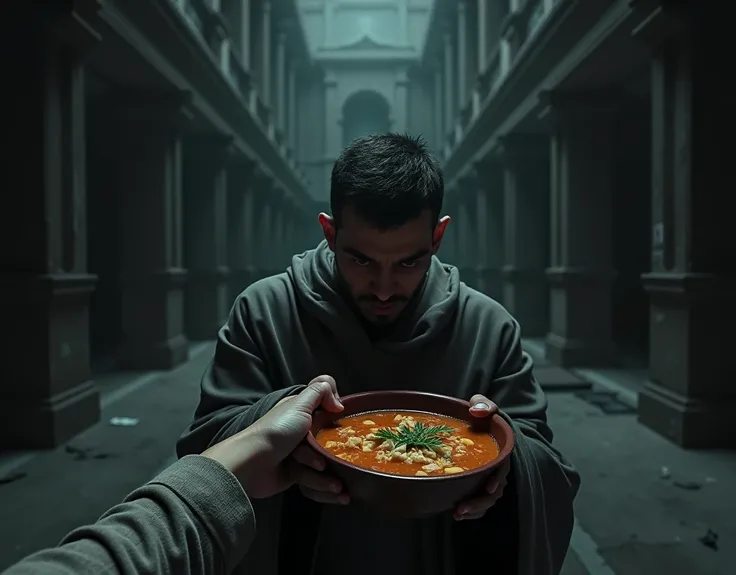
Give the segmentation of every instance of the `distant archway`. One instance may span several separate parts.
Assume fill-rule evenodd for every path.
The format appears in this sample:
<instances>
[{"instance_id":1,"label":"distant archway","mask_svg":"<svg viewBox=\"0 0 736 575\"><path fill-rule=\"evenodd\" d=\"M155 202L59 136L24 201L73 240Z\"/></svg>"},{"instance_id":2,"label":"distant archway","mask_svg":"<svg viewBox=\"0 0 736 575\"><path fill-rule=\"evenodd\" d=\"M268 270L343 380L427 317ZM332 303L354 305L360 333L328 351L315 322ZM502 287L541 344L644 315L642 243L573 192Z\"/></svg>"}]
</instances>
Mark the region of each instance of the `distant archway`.
<instances>
[{"instance_id":1,"label":"distant archway","mask_svg":"<svg viewBox=\"0 0 736 575\"><path fill-rule=\"evenodd\" d=\"M390 131L390 105L382 95L373 91L366 90L354 93L344 103L342 113L343 141L344 147L357 138L371 134L384 133Z\"/></svg>"}]
</instances>

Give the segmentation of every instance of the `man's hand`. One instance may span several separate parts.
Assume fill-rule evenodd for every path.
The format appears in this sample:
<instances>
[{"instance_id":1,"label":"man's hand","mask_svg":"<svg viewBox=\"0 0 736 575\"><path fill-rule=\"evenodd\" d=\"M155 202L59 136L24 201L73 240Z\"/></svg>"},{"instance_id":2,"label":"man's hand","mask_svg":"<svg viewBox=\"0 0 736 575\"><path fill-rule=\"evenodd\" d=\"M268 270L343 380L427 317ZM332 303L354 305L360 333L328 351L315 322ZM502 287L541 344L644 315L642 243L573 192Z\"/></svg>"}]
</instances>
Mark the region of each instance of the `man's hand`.
<instances>
[{"instance_id":1,"label":"man's hand","mask_svg":"<svg viewBox=\"0 0 736 575\"><path fill-rule=\"evenodd\" d=\"M458 520L478 519L483 516L501 497L507 482L507 477L510 470L510 457L494 472L486 486L484 494L460 503L455 511L454 518ZM498 407L484 396L477 394L470 399L470 412L473 416L482 418L489 417L498 412Z\"/></svg>"},{"instance_id":2,"label":"man's hand","mask_svg":"<svg viewBox=\"0 0 736 575\"><path fill-rule=\"evenodd\" d=\"M304 439L311 427L313 411L319 407L332 412L340 412L343 408L338 395L335 380L329 376L318 376L300 394L284 399L259 420L245 430L209 448L202 454L216 460L233 472L249 496L256 499L269 497L285 490L294 484L295 480L285 462L294 450Z\"/></svg>"}]
</instances>

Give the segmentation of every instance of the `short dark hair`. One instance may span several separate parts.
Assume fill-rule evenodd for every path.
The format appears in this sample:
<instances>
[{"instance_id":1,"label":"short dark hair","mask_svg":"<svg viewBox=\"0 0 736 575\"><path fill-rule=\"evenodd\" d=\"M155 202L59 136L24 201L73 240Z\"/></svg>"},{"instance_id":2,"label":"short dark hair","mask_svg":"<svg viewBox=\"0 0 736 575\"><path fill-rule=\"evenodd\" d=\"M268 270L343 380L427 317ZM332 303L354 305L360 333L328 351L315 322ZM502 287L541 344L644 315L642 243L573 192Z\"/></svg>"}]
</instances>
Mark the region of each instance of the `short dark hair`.
<instances>
[{"instance_id":1,"label":"short dark hair","mask_svg":"<svg viewBox=\"0 0 736 575\"><path fill-rule=\"evenodd\" d=\"M381 229L390 229L398 227L418 217L422 211L429 209L434 223L438 220L442 208L444 192L443 174L437 160L431 155L423 138L393 133L389 133L359 138L351 143L341 154L334 164L331 175L330 197L332 214L338 228L343 208L351 205L364 221Z\"/></svg>"}]
</instances>

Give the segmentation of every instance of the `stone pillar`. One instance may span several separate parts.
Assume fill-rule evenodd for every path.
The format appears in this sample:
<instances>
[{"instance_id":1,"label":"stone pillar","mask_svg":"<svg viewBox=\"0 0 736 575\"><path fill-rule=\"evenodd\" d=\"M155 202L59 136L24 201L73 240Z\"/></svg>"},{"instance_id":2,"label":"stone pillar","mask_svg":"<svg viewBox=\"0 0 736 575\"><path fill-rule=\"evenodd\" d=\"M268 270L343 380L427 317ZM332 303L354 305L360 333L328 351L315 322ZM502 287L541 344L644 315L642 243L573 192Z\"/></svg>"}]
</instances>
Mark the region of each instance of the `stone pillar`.
<instances>
[{"instance_id":1,"label":"stone pillar","mask_svg":"<svg viewBox=\"0 0 736 575\"><path fill-rule=\"evenodd\" d=\"M324 0L324 43L327 48L333 47L333 38L335 15L336 8L333 0Z\"/></svg>"},{"instance_id":2,"label":"stone pillar","mask_svg":"<svg viewBox=\"0 0 736 575\"><path fill-rule=\"evenodd\" d=\"M324 81L325 101L325 157L331 160L330 162L325 162L324 169L323 181L329 185L331 175L332 161L337 158L341 151L342 147L341 112L337 89L337 79L333 71L328 71L325 75Z\"/></svg>"},{"instance_id":3,"label":"stone pillar","mask_svg":"<svg viewBox=\"0 0 736 575\"><path fill-rule=\"evenodd\" d=\"M406 132L408 124L408 88L409 80L405 70L401 70L396 75L393 112L393 125L392 130L400 132Z\"/></svg>"},{"instance_id":4,"label":"stone pillar","mask_svg":"<svg viewBox=\"0 0 736 575\"><path fill-rule=\"evenodd\" d=\"M256 239L253 232L254 220L254 202L253 175L254 165L252 161L242 156L236 156L232 158L228 173L228 196L227 200L228 214L228 221L227 226L228 236L229 299L231 304L237 297L253 280L254 273L252 258L253 245Z\"/></svg>"},{"instance_id":5,"label":"stone pillar","mask_svg":"<svg viewBox=\"0 0 736 575\"><path fill-rule=\"evenodd\" d=\"M476 227L479 247L477 273L480 289L485 293L497 301L503 302L503 293L502 270L504 263L504 203L503 170L498 161L491 157L483 160L475 165L477 185L477 223Z\"/></svg>"},{"instance_id":6,"label":"stone pillar","mask_svg":"<svg viewBox=\"0 0 736 575\"><path fill-rule=\"evenodd\" d=\"M485 70L487 64L488 52L489 54L487 39L487 22L488 18L487 13L489 0L478 0L478 12L477 16L478 34L478 44L477 48L478 52L478 73L482 74Z\"/></svg>"},{"instance_id":7,"label":"stone pillar","mask_svg":"<svg viewBox=\"0 0 736 575\"><path fill-rule=\"evenodd\" d=\"M274 95L276 99L276 125L286 139L286 133L287 125L286 121L287 99L286 86L285 82L286 78L286 34L280 31L277 37L276 56L276 87Z\"/></svg>"},{"instance_id":8,"label":"stone pillar","mask_svg":"<svg viewBox=\"0 0 736 575\"><path fill-rule=\"evenodd\" d=\"M642 23L634 35L647 41L653 52L651 72L652 153L652 271L642 277L650 299L650 380L639 396L639 421L686 448L736 448L736 392L733 353L736 343L733 327L736 323L736 245L733 239L733 212L727 206L730 194L727 183L732 179L731 155L722 144L733 134L733 119L725 113L727 98L722 91L722 76L712 60L729 32L729 19L717 18L693 8L692 13L675 11L670 2L634 3L635 14Z\"/></svg>"},{"instance_id":9,"label":"stone pillar","mask_svg":"<svg viewBox=\"0 0 736 575\"><path fill-rule=\"evenodd\" d=\"M410 37L409 18L409 0L399 0L398 5L398 25L400 37L402 43L408 43Z\"/></svg>"},{"instance_id":10,"label":"stone pillar","mask_svg":"<svg viewBox=\"0 0 736 575\"><path fill-rule=\"evenodd\" d=\"M478 285L475 277L477 246L475 239L476 226L475 215L476 187L471 175L466 175L459 181L457 228L457 264L460 270L461 281L474 288Z\"/></svg>"},{"instance_id":11,"label":"stone pillar","mask_svg":"<svg viewBox=\"0 0 736 575\"><path fill-rule=\"evenodd\" d=\"M446 31L444 35L444 68L443 72L444 82L444 120L445 124L442 136L442 141L443 147L447 136L454 125L455 113L454 91L455 87L453 74L454 64L454 54L452 32Z\"/></svg>"},{"instance_id":12,"label":"stone pillar","mask_svg":"<svg viewBox=\"0 0 736 575\"><path fill-rule=\"evenodd\" d=\"M251 48L250 44L251 40L251 0L239 0L241 7L240 15L241 35L241 40L240 51L242 63L246 70L250 71L251 67Z\"/></svg>"},{"instance_id":13,"label":"stone pillar","mask_svg":"<svg viewBox=\"0 0 736 575\"><path fill-rule=\"evenodd\" d=\"M121 266L123 333L123 364L132 369L168 369L188 359L188 343L184 334L183 303L186 272L183 266L182 231L182 182L181 131L191 119L191 95L185 92L157 93L146 92L116 93L117 102L110 110L110 117L117 121L117 127L110 137L116 137L120 148L111 184L116 190L120 203L121 237Z\"/></svg>"},{"instance_id":14,"label":"stone pillar","mask_svg":"<svg viewBox=\"0 0 736 575\"><path fill-rule=\"evenodd\" d=\"M454 192L449 184L445 186L445 197L443 207L445 214L449 215L451 219L448 226L445 231L438 255L441 261L445 263L454 265L454 246L455 228L457 225L457 219L454 207Z\"/></svg>"},{"instance_id":15,"label":"stone pillar","mask_svg":"<svg viewBox=\"0 0 736 575\"><path fill-rule=\"evenodd\" d=\"M271 30L271 12L272 8L271 4L271 0L263 0L262 5L262 12L261 16L262 20L262 29L261 33L262 47L261 95L265 104L269 107L271 106L271 86L272 80L271 73L271 45L272 41Z\"/></svg>"},{"instance_id":16,"label":"stone pillar","mask_svg":"<svg viewBox=\"0 0 736 575\"><path fill-rule=\"evenodd\" d=\"M257 279L261 279L270 275L273 267L274 247L274 239L273 235L274 229L271 190L272 183L269 176L257 169L255 175L256 192L254 197L255 203L256 225L254 230L257 234L257 239L253 256Z\"/></svg>"},{"instance_id":17,"label":"stone pillar","mask_svg":"<svg viewBox=\"0 0 736 575\"><path fill-rule=\"evenodd\" d=\"M467 77L467 68L468 62L466 33L467 35L466 9L466 0L458 0L457 8L458 12L457 17L457 29L456 33L457 41L457 91L458 97L457 108L462 109L467 100L467 88L468 84Z\"/></svg>"},{"instance_id":18,"label":"stone pillar","mask_svg":"<svg viewBox=\"0 0 736 575\"><path fill-rule=\"evenodd\" d=\"M435 153L439 158L444 146L444 141L443 106L443 77L442 62L437 62L434 72L434 120L435 142Z\"/></svg>"},{"instance_id":19,"label":"stone pillar","mask_svg":"<svg viewBox=\"0 0 736 575\"><path fill-rule=\"evenodd\" d=\"M98 38L92 24L94 11L59 12L53 20L44 19L30 3L15 11L13 24L24 39L24 57L8 57L6 72L18 82L15 88L30 111L27 119L6 122L5 135L11 143L4 192L0 197L0 228L4 233L0 248L0 315L6 336L1 353L3 372L0 394L3 416L0 420L0 449L42 449L55 447L99 420L99 395L90 378L88 321L89 299L97 278L87 273L86 238L85 70L83 61L88 48L93 48Z\"/></svg>"},{"instance_id":20,"label":"stone pillar","mask_svg":"<svg viewBox=\"0 0 736 575\"><path fill-rule=\"evenodd\" d=\"M288 90L288 126L290 146L294 152L295 159L299 160L300 156L298 152L298 109L297 105L298 99L297 88L297 69L298 65L297 61L292 61L289 69Z\"/></svg>"},{"instance_id":21,"label":"stone pillar","mask_svg":"<svg viewBox=\"0 0 736 575\"><path fill-rule=\"evenodd\" d=\"M270 191L270 198L272 222L273 222L271 244L273 252L273 256L270 260L270 274L281 273L286 251L285 242L284 195L283 190L277 186L273 186Z\"/></svg>"},{"instance_id":22,"label":"stone pillar","mask_svg":"<svg viewBox=\"0 0 736 575\"><path fill-rule=\"evenodd\" d=\"M185 223L184 244L185 264L188 270L188 277L185 299L185 322L189 338L193 340L209 340L214 338L226 319L229 310L227 252L227 166L232 144L232 137L217 135L191 136L185 142L184 167L185 171L184 186Z\"/></svg>"},{"instance_id":23,"label":"stone pillar","mask_svg":"<svg viewBox=\"0 0 736 575\"><path fill-rule=\"evenodd\" d=\"M520 324L526 337L544 337L549 332L549 291L545 271L550 266L549 253L549 190L550 186L549 165L549 139L545 136L512 135L501 138L498 152L504 164L504 268L504 305ZM582 309L581 314L589 313Z\"/></svg>"},{"instance_id":24,"label":"stone pillar","mask_svg":"<svg viewBox=\"0 0 736 575\"><path fill-rule=\"evenodd\" d=\"M609 365L614 359L611 326L612 290L615 273L612 267L612 198L614 182L613 141L610 136L614 127L616 104L601 95L581 94L576 96L545 92L541 97L548 102L545 113L553 128L550 165L551 191L551 255L547 275L550 286L550 331L546 339L546 354L550 360L561 365Z\"/></svg>"}]
</instances>

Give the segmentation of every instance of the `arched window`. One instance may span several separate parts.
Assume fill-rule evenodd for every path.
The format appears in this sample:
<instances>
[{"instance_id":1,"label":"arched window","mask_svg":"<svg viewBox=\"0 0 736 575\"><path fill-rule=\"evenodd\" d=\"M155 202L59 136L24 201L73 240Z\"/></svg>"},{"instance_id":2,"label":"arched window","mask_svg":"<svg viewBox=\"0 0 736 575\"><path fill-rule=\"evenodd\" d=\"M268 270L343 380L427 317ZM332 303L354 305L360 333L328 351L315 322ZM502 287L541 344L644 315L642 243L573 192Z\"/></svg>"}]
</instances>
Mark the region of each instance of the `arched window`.
<instances>
[{"instance_id":1,"label":"arched window","mask_svg":"<svg viewBox=\"0 0 736 575\"><path fill-rule=\"evenodd\" d=\"M342 125L343 129L343 141L344 147L357 138L371 134L384 133L390 131L390 106L384 97L376 92L367 90L354 93L347 99L343 107Z\"/></svg>"}]
</instances>

